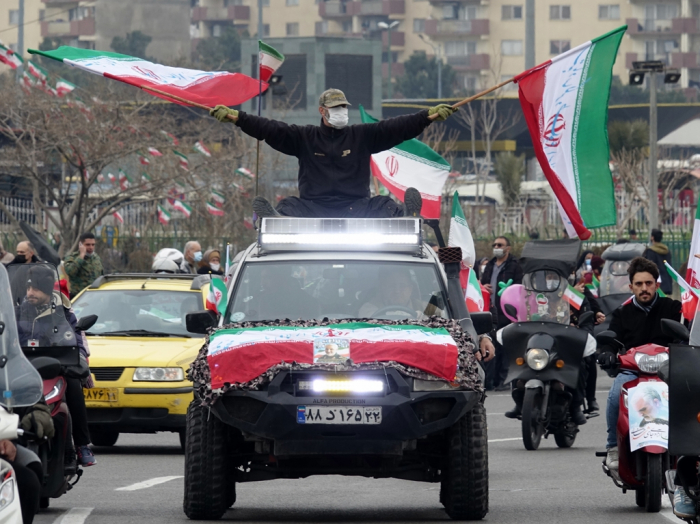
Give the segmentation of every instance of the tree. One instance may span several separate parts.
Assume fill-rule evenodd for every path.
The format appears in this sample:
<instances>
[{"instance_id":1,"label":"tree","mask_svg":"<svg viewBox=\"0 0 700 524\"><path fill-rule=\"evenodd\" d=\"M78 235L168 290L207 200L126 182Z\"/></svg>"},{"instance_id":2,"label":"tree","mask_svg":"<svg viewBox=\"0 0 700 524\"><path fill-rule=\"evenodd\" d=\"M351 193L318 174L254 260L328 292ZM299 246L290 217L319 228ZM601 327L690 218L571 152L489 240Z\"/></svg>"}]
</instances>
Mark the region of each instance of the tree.
<instances>
[{"instance_id":1,"label":"tree","mask_svg":"<svg viewBox=\"0 0 700 524\"><path fill-rule=\"evenodd\" d=\"M146 49L152 40L152 37L145 34L138 30L131 32L127 32L126 37L116 36L112 39L111 47L115 52L144 59L149 59L146 54Z\"/></svg>"},{"instance_id":2,"label":"tree","mask_svg":"<svg viewBox=\"0 0 700 524\"><path fill-rule=\"evenodd\" d=\"M204 39L199 42L195 54L195 61L201 69L208 70L213 70L240 71L241 49L241 37L237 29L232 26L227 26L219 37L213 37Z\"/></svg>"},{"instance_id":3,"label":"tree","mask_svg":"<svg viewBox=\"0 0 700 524\"><path fill-rule=\"evenodd\" d=\"M502 191L504 202L507 207L515 207L519 202L521 181L525 170L525 155L520 155L516 156L513 152L504 152L496 155L494 166L494 170Z\"/></svg>"},{"instance_id":4,"label":"tree","mask_svg":"<svg viewBox=\"0 0 700 524\"><path fill-rule=\"evenodd\" d=\"M623 150L632 151L638 151L648 146L649 136L649 124L644 120L639 119L632 121L613 121L608 124L608 134L611 153L617 153Z\"/></svg>"},{"instance_id":5,"label":"tree","mask_svg":"<svg viewBox=\"0 0 700 524\"><path fill-rule=\"evenodd\" d=\"M437 98L437 80L438 76L437 71L438 63L435 57L428 59L425 51L416 51L409 59L404 62L404 67L405 73L397 82L397 90L406 98L424 99L429 98ZM442 93L443 97L452 95L455 78L455 73L451 66L443 63L441 72L442 82Z\"/></svg>"}]
</instances>

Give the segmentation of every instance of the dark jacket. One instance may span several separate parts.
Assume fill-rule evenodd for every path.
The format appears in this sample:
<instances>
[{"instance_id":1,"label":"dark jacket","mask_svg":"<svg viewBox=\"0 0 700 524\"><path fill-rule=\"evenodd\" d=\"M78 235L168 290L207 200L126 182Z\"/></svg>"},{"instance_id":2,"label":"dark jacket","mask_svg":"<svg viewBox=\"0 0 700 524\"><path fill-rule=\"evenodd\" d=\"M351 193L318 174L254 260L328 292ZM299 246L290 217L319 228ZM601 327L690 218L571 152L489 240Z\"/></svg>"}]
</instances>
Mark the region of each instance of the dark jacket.
<instances>
[{"instance_id":1,"label":"dark jacket","mask_svg":"<svg viewBox=\"0 0 700 524\"><path fill-rule=\"evenodd\" d=\"M650 343L667 346L674 340L662 333L660 321L664 318L681 321L681 302L672 299L658 296L649 313L645 312L631 301L617 308L612 314L612 318L609 329L615 332L619 341L628 349ZM603 349L611 351L611 347Z\"/></svg>"},{"instance_id":2,"label":"dark jacket","mask_svg":"<svg viewBox=\"0 0 700 524\"><path fill-rule=\"evenodd\" d=\"M643 253L643 257L655 263L659 270L661 281L660 289L667 295L670 295L673 290L673 282L664 264L664 260L671 265L672 261L671 253L668 247L664 243L657 242L648 247Z\"/></svg>"},{"instance_id":3,"label":"dark jacket","mask_svg":"<svg viewBox=\"0 0 700 524\"><path fill-rule=\"evenodd\" d=\"M503 264L498 275L498 282L506 282L512 279L512 284L522 284L523 272L518 261L512 255L508 255L508 257ZM500 296L497 294L500 288L492 289L492 295L495 295L495 307L491 306L491 312L496 326L499 329L511 323L507 316L502 312L500 304ZM481 283L484 285L491 283L491 279L496 261L495 256L487 264L481 277Z\"/></svg>"},{"instance_id":4,"label":"dark jacket","mask_svg":"<svg viewBox=\"0 0 700 524\"><path fill-rule=\"evenodd\" d=\"M372 154L387 150L407 140L417 137L432 122L428 118L428 111L424 110L417 113L388 119L375 123L354 125L339 129L332 128L322 123L318 126L311 125L299 126L259 117L240 111L236 124L244 132L254 138L266 141L273 149L299 159L298 185L301 199L314 201L323 205L344 204L370 197L370 158Z\"/></svg>"}]
</instances>

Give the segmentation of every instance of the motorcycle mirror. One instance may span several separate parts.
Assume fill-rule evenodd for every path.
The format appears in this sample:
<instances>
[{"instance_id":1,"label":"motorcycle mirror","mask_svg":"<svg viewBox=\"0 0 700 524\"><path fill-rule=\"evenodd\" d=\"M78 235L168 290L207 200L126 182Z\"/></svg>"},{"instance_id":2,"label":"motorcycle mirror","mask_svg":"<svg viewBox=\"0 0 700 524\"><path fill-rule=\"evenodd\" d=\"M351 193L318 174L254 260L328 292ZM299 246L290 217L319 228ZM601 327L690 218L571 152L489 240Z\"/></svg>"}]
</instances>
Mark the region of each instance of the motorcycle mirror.
<instances>
[{"instance_id":1,"label":"motorcycle mirror","mask_svg":"<svg viewBox=\"0 0 700 524\"><path fill-rule=\"evenodd\" d=\"M474 327L476 331L477 335L488 334L493 328L493 324L491 312L486 312L476 312L470 314Z\"/></svg>"},{"instance_id":2,"label":"motorcycle mirror","mask_svg":"<svg viewBox=\"0 0 700 524\"><path fill-rule=\"evenodd\" d=\"M203 311L188 313L186 316L186 327L188 332L199 334L207 334L208 329L215 327L217 323L217 316L212 310L205 310Z\"/></svg>"},{"instance_id":3,"label":"motorcycle mirror","mask_svg":"<svg viewBox=\"0 0 700 524\"><path fill-rule=\"evenodd\" d=\"M86 331L90 329L96 323L98 319L97 315L91 314L93 315L88 315L79 319L76 325L76 329L80 331Z\"/></svg>"},{"instance_id":4,"label":"motorcycle mirror","mask_svg":"<svg viewBox=\"0 0 700 524\"><path fill-rule=\"evenodd\" d=\"M61 374L61 363L56 359L49 357L36 357L30 361L43 380L50 380L55 378Z\"/></svg>"},{"instance_id":5,"label":"motorcycle mirror","mask_svg":"<svg viewBox=\"0 0 700 524\"><path fill-rule=\"evenodd\" d=\"M617 339L617 334L613 331L609 330L605 330L596 335L595 338L599 345L621 345Z\"/></svg>"},{"instance_id":6,"label":"motorcycle mirror","mask_svg":"<svg viewBox=\"0 0 700 524\"><path fill-rule=\"evenodd\" d=\"M661 330L664 335L674 338L675 340L679 340L685 342L689 341L690 335L689 330L682 324L674 320L668 319L661 319Z\"/></svg>"},{"instance_id":7,"label":"motorcycle mirror","mask_svg":"<svg viewBox=\"0 0 700 524\"><path fill-rule=\"evenodd\" d=\"M518 318L518 313L516 308L511 304L505 304L504 307L506 313L510 316L514 318Z\"/></svg>"}]
</instances>

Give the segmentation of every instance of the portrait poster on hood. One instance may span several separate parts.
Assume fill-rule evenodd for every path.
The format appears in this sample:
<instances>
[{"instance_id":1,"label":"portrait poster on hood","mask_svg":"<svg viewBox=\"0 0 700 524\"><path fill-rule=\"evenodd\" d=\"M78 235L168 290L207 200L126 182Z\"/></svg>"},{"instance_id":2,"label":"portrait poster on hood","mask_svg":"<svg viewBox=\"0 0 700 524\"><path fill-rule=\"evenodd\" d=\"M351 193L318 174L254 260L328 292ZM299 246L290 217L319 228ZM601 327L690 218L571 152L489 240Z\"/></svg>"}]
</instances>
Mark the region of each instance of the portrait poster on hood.
<instances>
[{"instance_id":1,"label":"portrait poster on hood","mask_svg":"<svg viewBox=\"0 0 700 524\"><path fill-rule=\"evenodd\" d=\"M628 394L629 417L631 452L646 446L655 445L668 448L669 423L668 386L663 382L644 382L633 388L629 389Z\"/></svg>"}]
</instances>

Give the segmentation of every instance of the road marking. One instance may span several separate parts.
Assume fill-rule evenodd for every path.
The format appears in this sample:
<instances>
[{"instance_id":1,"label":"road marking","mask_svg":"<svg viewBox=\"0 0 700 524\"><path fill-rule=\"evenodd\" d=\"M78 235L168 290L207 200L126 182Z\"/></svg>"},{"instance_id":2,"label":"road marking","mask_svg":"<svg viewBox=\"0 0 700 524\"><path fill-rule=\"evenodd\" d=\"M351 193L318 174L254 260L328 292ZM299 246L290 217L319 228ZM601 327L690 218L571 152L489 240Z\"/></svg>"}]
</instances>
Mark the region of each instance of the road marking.
<instances>
[{"instance_id":1,"label":"road marking","mask_svg":"<svg viewBox=\"0 0 700 524\"><path fill-rule=\"evenodd\" d=\"M521 440L521 437L516 437L518 438L512 438L496 439L488 440L489 443L499 442L514 441Z\"/></svg>"},{"instance_id":2,"label":"road marking","mask_svg":"<svg viewBox=\"0 0 700 524\"><path fill-rule=\"evenodd\" d=\"M158 477L137 483L127 486L114 489L117 491L134 491L149 488L159 484L165 483L174 480L179 479L184 477L182 475L178 476L172 476Z\"/></svg>"},{"instance_id":3,"label":"road marking","mask_svg":"<svg viewBox=\"0 0 700 524\"><path fill-rule=\"evenodd\" d=\"M71 508L69 511L57 518L54 522L54 524L83 524L94 508Z\"/></svg>"}]
</instances>

